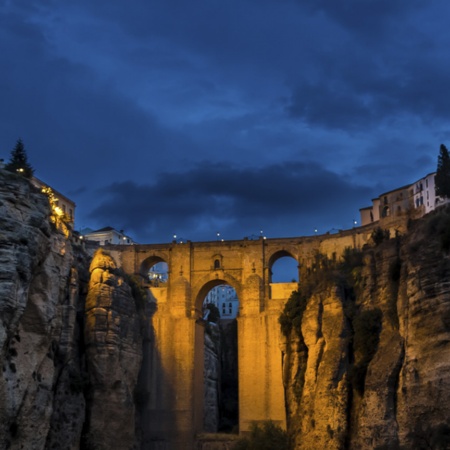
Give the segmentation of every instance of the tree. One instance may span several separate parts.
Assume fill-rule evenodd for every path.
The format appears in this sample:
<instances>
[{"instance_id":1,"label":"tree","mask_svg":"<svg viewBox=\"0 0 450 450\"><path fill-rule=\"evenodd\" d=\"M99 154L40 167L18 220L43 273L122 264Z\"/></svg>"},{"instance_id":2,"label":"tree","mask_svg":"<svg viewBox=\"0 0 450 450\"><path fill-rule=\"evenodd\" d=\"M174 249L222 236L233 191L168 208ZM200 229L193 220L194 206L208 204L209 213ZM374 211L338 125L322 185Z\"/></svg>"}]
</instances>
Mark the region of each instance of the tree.
<instances>
[{"instance_id":1,"label":"tree","mask_svg":"<svg viewBox=\"0 0 450 450\"><path fill-rule=\"evenodd\" d=\"M210 322L217 323L217 322L220 318L220 312L216 305L212 303L208 303L206 306L207 310L208 308L210 312L207 320Z\"/></svg>"},{"instance_id":2,"label":"tree","mask_svg":"<svg viewBox=\"0 0 450 450\"><path fill-rule=\"evenodd\" d=\"M14 148L11 152L10 161L5 165L5 169L12 172L17 173L27 178L31 178L33 176L34 170L28 162L28 160L24 145L21 139L18 139Z\"/></svg>"},{"instance_id":3,"label":"tree","mask_svg":"<svg viewBox=\"0 0 450 450\"><path fill-rule=\"evenodd\" d=\"M234 450L289 450L291 447L287 433L271 421L266 421L260 424L252 423L249 435L241 438L237 441Z\"/></svg>"},{"instance_id":4,"label":"tree","mask_svg":"<svg viewBox=\"0 0 450 450\"><path fill-rule=\"evenodd\" d=\"M442 197L450 198L450 158L449 153L445 145L441 144L438 159L437 169L435 179L435 187L436 195Z\"/></svg>"}]
</instances>

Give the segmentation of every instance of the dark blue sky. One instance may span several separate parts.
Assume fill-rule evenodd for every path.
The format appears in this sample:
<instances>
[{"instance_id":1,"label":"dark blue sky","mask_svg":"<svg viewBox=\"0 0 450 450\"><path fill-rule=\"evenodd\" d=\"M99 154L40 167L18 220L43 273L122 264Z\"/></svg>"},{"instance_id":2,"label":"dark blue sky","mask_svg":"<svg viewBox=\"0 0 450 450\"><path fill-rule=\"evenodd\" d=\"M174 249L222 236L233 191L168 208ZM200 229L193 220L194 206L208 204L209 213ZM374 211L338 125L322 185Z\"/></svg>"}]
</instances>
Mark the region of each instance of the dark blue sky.
<instances>
[{"instance_id":1,"label":"dark blue sky","mask_svg":"<svg viewBox=\"0 0 450 450\"><path fill-rule=\"evenodd\" d=\"M237 239L264 231L268 237L304 235L351 227L363 206L380 193L415 180L435 170L440 143L449 144L450 5L446 0L245 0L234 1L124 0L62 2L54 0L0 0L0 157L7 159L18 137L22 138L37 176L77 202L76 228L113 226L128 233L139 242L168 242L174 233L189 240L214 240L218 230L224 239Z\"/></svg>"}]
</instances>

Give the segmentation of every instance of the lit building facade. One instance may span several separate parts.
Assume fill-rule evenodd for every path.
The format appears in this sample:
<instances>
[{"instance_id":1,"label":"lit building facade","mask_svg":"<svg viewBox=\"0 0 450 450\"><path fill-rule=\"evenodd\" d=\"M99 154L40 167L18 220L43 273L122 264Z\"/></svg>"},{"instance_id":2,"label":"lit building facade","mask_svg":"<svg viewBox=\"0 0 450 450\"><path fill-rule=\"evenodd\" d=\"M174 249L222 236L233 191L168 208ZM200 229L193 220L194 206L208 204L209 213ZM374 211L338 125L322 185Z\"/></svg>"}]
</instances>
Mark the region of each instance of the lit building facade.
<instances>
[{"instance_id":1,"label":"lit building facade","mask_svg":"<svg viewBox=\"0 0 450 450\"><path fill-rule=\"evenodd\" d=\"M219 285L210 290L206 297L204 301L204 305L209 304L214 304L219 310L221 319L231 319L236 317L238 312L239 304L235 289L228 285Z\"/></svg>"},{"instance_id":2,"label":"lit building facade","mask_svg":"<svg viewBox=\"0 0 450 450\"><path fill-rule=\"evenodd\" d=\"M65 223L71 226L72 229L74 229L75 216L75 210L76 204L71 200L47 184L35 177L32 177L30 181L37 188L41 191L48 195L53 208L57 210L58 214L63 217Z\"/></svg>"},{"instance_id":3,"label":"lit building facade","mask_svg":"<svg viewBox=\"0 0 450 450\"><path fill-rule=\"evenodd\" d=\"M372 206L366 207L360 209L360 217L362 226L382 220L391 217L409 216L413 218L419 218L432 211L437 207L447 202L435 194L435 171L411 184L384 193L372 200Z\"/></svg>"},{"instance_id":4,"label":"lit building facade","mask_svg":"<svg viewBox=\"0 0 450 450\"><path fill-rule=\"evenodd\" d=\"M132 245L136 243L129 237L125 235L122 230L118 231L111 227L106 227L101 229L82 234L82 238L88 241L94 241L99 243L99 245L106 245L110 244L117 245Z\"/></svg>"}]
</instances>

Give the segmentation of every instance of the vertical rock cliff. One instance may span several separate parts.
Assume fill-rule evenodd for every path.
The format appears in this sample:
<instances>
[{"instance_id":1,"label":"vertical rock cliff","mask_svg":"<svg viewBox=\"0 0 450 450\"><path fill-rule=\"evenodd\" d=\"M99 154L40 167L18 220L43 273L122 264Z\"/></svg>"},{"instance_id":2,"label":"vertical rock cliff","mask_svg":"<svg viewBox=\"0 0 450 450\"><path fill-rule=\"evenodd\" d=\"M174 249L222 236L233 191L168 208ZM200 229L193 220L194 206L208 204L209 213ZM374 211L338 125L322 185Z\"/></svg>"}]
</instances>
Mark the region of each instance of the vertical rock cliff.
<instances>
[{"instance_id":1,"label":"vertical rock cliff","mask_svg":"<svg viewBox=\"0 0 450 450\"><path fill-rule=\"evenodd\" d=\"M450 256L450 210L442 210L422 220L412 223L407 235L391 238L379 233L371 246L359 252L349 251L341 263L318 258L314 266L304 270L300 291L288 304L280 321L287 339L284 349L284 372L289 430L292 435L295 449L391 449L450 448Z\"/></svg>"},{"instance_id":2,"label":"vertical rock cliff","mask_svg":"<svg viewBox=\"0 0 450 450\"><path fill-rule=\"evenodd\" d=\"M51 222L48 199L36 190L27 180L5 171L0 172L0 359L3 375L0 380L0 448L26 449L60 448L74 449L79 448L85 412L85 399L78 383L82 379L79 340L80 332L77 317L82 299L85 272L83 268L84 257Z\"/></svg>"},{"instance_id":3,"label":"vertical rock cliff","mask_svg":"<svg viewBox=\"0 0 450 450\"><path fill-rule=\"evenodd\" d=\"M85 338L87 371L90 385L88 391L87 440L91 447L98 449L131 449L137 447L136 432L136 414L134 396L142 359L142 346L141 319L139 315L139 299L134 298L130 285L125 282L126 275L117 270L114 260L104 251L98 250L94 255L90 268L89 290L86 300L86 310Z\"/></svg>"},{"instance_id":4,"label":"vertical rock cliff","mask_svg":"<svg viewBox=\"0 0 450 450\"><path fill-rule=\"evenodd\" d=\"M136 429L136 386L142 358L142 329L145 298L131 278L117 270L113 259L99 250L92 259L83 249L80 242L70 237L70 231L53 217L48 198L34 188L28 180L0 169L0 361L3 375L0 379L0 449L130 449L139 447Z\"/></svg>"}]
</instances>

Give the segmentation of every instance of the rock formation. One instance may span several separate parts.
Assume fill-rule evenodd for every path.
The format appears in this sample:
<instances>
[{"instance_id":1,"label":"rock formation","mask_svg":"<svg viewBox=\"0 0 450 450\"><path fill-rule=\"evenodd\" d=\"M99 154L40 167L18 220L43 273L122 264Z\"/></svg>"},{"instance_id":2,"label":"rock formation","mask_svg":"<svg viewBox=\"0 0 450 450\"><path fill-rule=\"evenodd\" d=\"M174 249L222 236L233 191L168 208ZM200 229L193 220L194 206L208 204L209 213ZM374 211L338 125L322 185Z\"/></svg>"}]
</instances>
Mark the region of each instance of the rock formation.
<instances>
[{"instance_id":1,"label":"rock formation","mask_svg":"<svg viewBox=\"0 0 450 450\"><path fill-rule=\"evenodd\" d=\"M90 269L89 291L86 299L85 316L86 320L84 333L86 350L86 363L90 386L88 393L87 438L96 449L109 449L116 448L131 449L136 447L135 401L134 397L142 358L142 346L141 323L138 309L140 304L133 297L130 286L124 280L125 275L118 271L113 259L101 249L94 254Z\"/></svg>"},{"instance_id":2,"label":"rock formation","mask_svg":"<svg viewBox=\"0 0 450 450\"><path fill-rule=\"evenodd\" d=\"M340 264L319 259L314 267L304 271L300 292L305 294L297 299L297 309L284 310L290 326L284 330L288 338L284 350L284 370L289 430L293 437L295 449L375 449L450 448L450 442L450 319L450 263L449 250L450 211L443 210L412 224L407 235L381 240L357 254L348 254L349 261ZM351 257L360 259L352 262Z\"/></svg>"},{"instance_id":3,"label":"rock formation","mask_svg":"<svg viewBox=\"0 0 450 450\"><path fill-rule=\"evenodd\" d=\"M99 252L92 258L84 252L79 240L72 239L63 223L55 223L47 197L33 187L28 180L0 169L0 361L3 375L0 379L0 448L5 449L130 449L138 446L135 428L135 406L136 387L142 356L140 299L132 291L133 281L115 269L114 261L105 253Z\"/></svg>"},{"instance_id":4,"label":"rock formation","mask_svg":"<svg viewBox=\"0 0 450 450\"><path fill-rule=\"evenodd\" d=\"M3 375L0 380L0 448L25 448L29 449L60 448L75 449L79 447L85 412L85 402L80 383L82 379L77 314L81 305L84 284L83 257L62 233L58 232L50 219L50 210L47 198L36 190L27 180L5 171L0 171L0 359Z\"/></svg>"}]
</instances>

